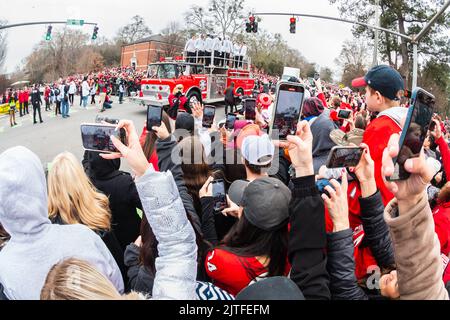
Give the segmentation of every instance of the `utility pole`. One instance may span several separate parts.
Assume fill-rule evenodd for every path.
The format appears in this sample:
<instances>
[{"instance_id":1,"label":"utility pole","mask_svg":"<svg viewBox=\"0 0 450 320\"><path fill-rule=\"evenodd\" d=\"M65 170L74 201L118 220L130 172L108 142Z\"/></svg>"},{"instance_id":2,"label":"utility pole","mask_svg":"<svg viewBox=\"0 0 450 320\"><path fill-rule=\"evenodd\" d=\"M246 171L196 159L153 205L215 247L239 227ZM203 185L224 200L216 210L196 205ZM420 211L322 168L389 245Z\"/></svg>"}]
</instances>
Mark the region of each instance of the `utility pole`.
<instances>
[{"instance_id":1,"label":"utility pole","mask_svg":"<svg viewBox=\"0 0 450 320\"><path fill-rule=\"evenodd\" d=\"M379 29L375 29L374 45L373 54L373 58L372 67L378 65L378 53L379 33ZM379 0L375 0L375 26L380 27L380 23Z\"/></svg>"}]
</instances>

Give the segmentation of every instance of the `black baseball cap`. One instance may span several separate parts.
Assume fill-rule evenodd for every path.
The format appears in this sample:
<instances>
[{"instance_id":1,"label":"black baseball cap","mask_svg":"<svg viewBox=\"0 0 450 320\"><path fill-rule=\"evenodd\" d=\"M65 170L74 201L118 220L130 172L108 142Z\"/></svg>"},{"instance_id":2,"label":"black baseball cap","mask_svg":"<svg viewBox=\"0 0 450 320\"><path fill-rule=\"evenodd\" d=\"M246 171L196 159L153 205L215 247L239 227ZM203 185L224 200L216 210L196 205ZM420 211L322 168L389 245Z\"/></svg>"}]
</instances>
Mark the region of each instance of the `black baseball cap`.
<instances>
[{"instance_id":1,"label":"black baseball cap","mask_svg":"<svg viewBox=\"0 0 450 320\"><path fill-rule=\"evenodd\" d=\"M294 282L290 279L286 277L276 276L278 277L270 277L259 281L255 283L248 286L238 293L235 300L306 300L302 292Z\"/></svg>"},{"instance_id":2,"label":"black baseball cap","mask_svg":"<svg viewBox=\"0 0 450 320\"><path fill-rule=\"evenodd\" d=\"M289 215L289 204L291 200L291 192L288 187L283 184L280 180L269 177L262 177L251 182L242 190L243 194L239 205L243 207L243 214L250 223L259 228L266 231L272 231L280 227L283 223L288 221Z\"/></svg>"},{"instance_id":3,"label":"black baseball cap","mask_svg":"<svg viewBox=\"0 0 450 320\"><path fill-rule=\"evenodd\" d=\"M404 80L398 71L391 67L386 65L378 65L369 70L364 77L357 78L352 81L352 87L363 87L368 86L375 90L380 92L382 96L383 96L391 100L399 100L399 97L397 95L398 91L404 90Z\"/></svg>"}]
</instances>

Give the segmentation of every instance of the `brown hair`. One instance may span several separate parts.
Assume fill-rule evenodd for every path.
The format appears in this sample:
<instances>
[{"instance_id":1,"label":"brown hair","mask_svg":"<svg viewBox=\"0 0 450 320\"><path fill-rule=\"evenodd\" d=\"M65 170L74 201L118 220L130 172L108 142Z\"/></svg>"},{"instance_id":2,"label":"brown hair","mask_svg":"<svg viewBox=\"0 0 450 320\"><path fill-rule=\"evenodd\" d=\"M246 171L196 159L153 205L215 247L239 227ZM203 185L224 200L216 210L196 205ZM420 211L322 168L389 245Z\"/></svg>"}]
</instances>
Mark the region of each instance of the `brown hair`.
<instances>
[{"instance_id":1,"label":"brown hair","mask_svg":"<svg viewBox=\"0 0 450 320\"><path fill-rule=\"evenodd\" d=\"M441 189L438 195L438 199L439 203L443 203L448 202L450 201L450 182L447 182Z\"/></svg>"},{"instance_id":2,"label":"brown hair","mask_svg":"<svg viewBox=\"0 0 450 320\"><path fill-rule=\"evenodd\" d=\"M355 128L357 128L365 130L367 125L365 118L363 115L360 114L356 116L355 121Z\"/></svg>"},{"instance_id":3,"label":"brown hair","mask_svg":"<svg viewBox=\"0 0 450 320\"><path fill-rule=\"evenodd\" d=\"M244 158L244 163L251 173L256 174L262 174L263 171L265 171L265 169L269 169L271 167L272 163L270 162L269 164L265 165L255 165L251 164L245 159Z\"/></svg>"},{"instance_id":4,"label":"brown hair","mask_svg":"<svg viewBox=\"0 0 450 320\"><path fill-rule=\"evenodd\" d=\"M143 146L142 146L144 154L148 160L151 156L152 155L155 148L157 137L157 136L155 132L151 130L152 131L148 131ZM162 116L162 121L165 125L170 134L171 133L172 133L170 121L169 117L165 111L163 111Z\"/></svg>"}]
</instances>

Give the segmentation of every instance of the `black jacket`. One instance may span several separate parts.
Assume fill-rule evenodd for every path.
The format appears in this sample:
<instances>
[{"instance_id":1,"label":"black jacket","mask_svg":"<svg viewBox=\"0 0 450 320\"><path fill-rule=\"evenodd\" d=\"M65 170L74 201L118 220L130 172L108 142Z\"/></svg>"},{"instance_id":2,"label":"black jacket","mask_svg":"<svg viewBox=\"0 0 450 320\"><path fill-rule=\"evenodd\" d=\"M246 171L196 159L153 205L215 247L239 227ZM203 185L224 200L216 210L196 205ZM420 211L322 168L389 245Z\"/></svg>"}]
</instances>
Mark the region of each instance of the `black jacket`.
<instances>
[{"instance_id":1,"label":"black jacket","mask_svg":"<svg viewBox=\"0 0 450 320\"><path fill-rule=\"evenodd\" d=\"M292 199L290 205L290 221L291 227L289 233L288 255L291 266L291 271L290 278L295 282L302 292L306 299L315 299L330 300L329 277L326 269L327 259L325 251L326 247L326 237L325 224L324 203L315 184L315 177L313 175L292 179L293 188L292 193Z\"/></svg>"},{"instance_id":2,"label":"black jacket","mask_svg":"<svg viewBox=\"0 0 450 320\"><path fill-rule=\"evenodd\" d=\"M354 248L353 241L353 233L351 229L347 229L339 232L328 234L328 260L327 267L330 278L330 287L332 299L341 300L363 300L379 298L381 297L374 292L369 295L358 285L355 273ZM389 267L394 265L394 254L388 227L383 217L384 209L380 193L378 190L374 195L366 198L359 198L361 209L361 218L363 223L365 243L370 246L370 248L377 262L380 267Z\"/></svg>"},{"instance_id":3,"label":"black jacket","mask_svg":"<svg viewBox=\"0 0 450 320\"><path fill-rule=\"evenodd\" d=\"M361 211L361 218L365 235L364 236L364 241L367 246L369 246L380 268L391 267L395 264L394 251L389 232L389 229L384 219L384 207L380 192L378 191L373 195L366 198L359 198L359 200Z\"/></svg>"},{"instance_id":4,"label":"black jacket","mask_svg":"<svg viewBox=\"0 0 450 320\"><path fill-rule=\"evenodd\" d=\"M9 300L4 293L3 290L4 289L1 283L0 284L0 301L5 300Z\"/></svg>"},{"instance_id":5,"label":"black jacket","mask_svg":"<svg viewBox=\"0 0 450 320\"><path fill-rule=\"evenodd\" d=\"M152 295L152 291L154 282L155 275L147 268L139 263L140 248L133 243L126 247L124 256L124 260L125 264L128 269L127 274L129 282L128 283L128 288L131 290Z\"/></svg>"},{"instance_id":6,"label":"black jacket","mask_svg":"<svg viewBox=\"0 0 450 320\"><path fill-rule=\"evenodd\" d=\"M84 155L83 165L88 176L95 187L109 198L109 204L112 216L112 227L123 251L129 243L133 243L140 234L140 226L141 220L137 213L136 208L142 209L142 205L134 182L130 174L120 171L120 159L112 160L107 160L100 157L99 153L86 151Z\"/></svg>"},{"instance_id":7,"label":"black jacket","mask_svg":"<svg viewBox=\"0 0 450 320\"><path fill-rule=\"evenodd\" d=\"M351 228L334 233L328 234L328 259L327 268L330 278L330 289L333 300L367 300L368 298L364 291L359 286L355 274L354 250L353 239L353 232Z\"/></svg>"},{"instance_id":8,"label":"black jacket","mask_svg":"<svg viewBox=\"0 0 450 320\"><path fill-rule=\"evenodd\" d=\"M32 89L31 94L31 102L33 105L42 104L42 101L40 91L37 89Z\"/></svg>"}]
</instances>

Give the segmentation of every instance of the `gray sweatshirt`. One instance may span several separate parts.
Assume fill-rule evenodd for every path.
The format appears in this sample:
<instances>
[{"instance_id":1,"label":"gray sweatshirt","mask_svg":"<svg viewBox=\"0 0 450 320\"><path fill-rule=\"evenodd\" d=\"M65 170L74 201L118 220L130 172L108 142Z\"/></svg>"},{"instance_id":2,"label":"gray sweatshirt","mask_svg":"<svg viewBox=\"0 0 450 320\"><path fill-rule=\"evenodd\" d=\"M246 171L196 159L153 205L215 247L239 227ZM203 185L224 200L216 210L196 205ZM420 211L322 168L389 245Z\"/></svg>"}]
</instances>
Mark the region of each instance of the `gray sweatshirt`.
<instances>
[{"instance_id":1,"label":"gray sweatshirt","mask_svg":"<svg viewBox=\"0 0 450 320\"><path fill-rule=\"evenodd\" d=\"M52 225L48 217L47 190L44 172L40 161L36 155L24 147L14 147L0 154L0 222L12 238L0 252L0 282L3 286L6 297L11 300L22 299L36 300L40 298L40 293L50 268L57 263L65 259L73 257L88 261L110 280L119 292L123 292L124 288L122 277L115 261L100 237L84 225Z\"/></svg>"}]
</instances>

